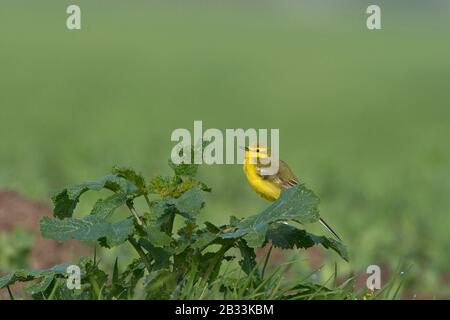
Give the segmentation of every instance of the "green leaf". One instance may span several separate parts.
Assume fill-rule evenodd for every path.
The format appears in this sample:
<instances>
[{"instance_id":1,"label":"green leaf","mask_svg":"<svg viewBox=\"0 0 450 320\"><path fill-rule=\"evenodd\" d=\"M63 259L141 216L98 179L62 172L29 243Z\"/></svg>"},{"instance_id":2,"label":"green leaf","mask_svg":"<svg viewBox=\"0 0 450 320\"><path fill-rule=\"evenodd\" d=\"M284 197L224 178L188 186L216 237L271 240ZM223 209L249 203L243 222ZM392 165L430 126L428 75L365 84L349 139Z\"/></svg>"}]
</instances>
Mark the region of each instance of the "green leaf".
<instances>
[{"instance_id":1,"label":"green leaf","mask_svg":"<svg viewBox=\"0 0 450 320\"><path fill-rule=\"evenodd\" d=\"M121 274L120 281L121 285L128 289L129 296L133 297L134 289L135 289L138 282L144 275L145 271L145 264L139 259L135 259L132 263L128 265L125 271Z\"/></svg>"},{"instance_id":2,"label":"green leaf","mask_svg":"<svg viewBox=\"0 0 450 320\"><path fill-rule=\"evenodd\" d=\"M169 160L169 165L174 171L175 175L180 176L195 177L198 171L198 164L190 164L186 163L176 164Z\"/></svg>"},{"instance_id":3,"label":"green leaf","mask_svg":"<svg viewBox=\"0 0 450 320\"><path fill-rule=\"evenodd\" d=\"M254 228L243 237L247 242L249 246L253 247L253 248L262 246L265 240L267 229L268 231L268 225L264 224L259 224L254 226Z\"/></svg>"},{"instance_id":4,"label":"green leaf","mask_svg":"<svg viewBox=\"0 0 450 320\"><path fill-rule=\"evenodd\" d=\"M87 182L66 188L52 198L54 205L54 216L61 219L72 216L78 202L82 194L89 190L99 191L104 188L115 192L119 192L126 194L136 191L136 186L125 179L116 175L108 175L96 181Z\"/></svg>"},{"instance_id":5,"label":"green leaf","mask_svg":"<svg viewBox=\"0 0 450 320\"><path fill-rule=\"evenodd\" d=\"M112 170L112 173L117 175L130 181L140 190L138 191L144 192L146 189L146 185L144 177L140 174L136 173L132 168L115 166Z\"/></svg>"},{"instance_id":6,"label":"green leaf","mask_svg":"<svg viewBox=\"0 0 450 320\"><path fill-rule=\"evenodd\" d=\"M102 240L102 244L108 247L116 246L121 244L126 241L129 236L134 232L134 225L132 220L128 219L112 223L107 222L103 219L94 215L90 215L82 219L68 218L62 220L53 218L45 217L41 220L40 227L42 235L45 238L60 241L64 241L70 239L75 239L83 241L93 241Z\"/></svg>"},{"instance_id":7,"label":"green leaf","mask_svg":"<svg viewBox=\"0 0 450 320\"><path fill-rule=\"evenodd\" d=\"M204 204L201 188L197 186L190 189L183 193L180 197L176 198L171 197L153 201L151 210L155 220L169 213L173 212L172 208L176 209L176 213L188 219L192 219L199 213L202 208Z\"/></svg>"},{"instance_id":8,"label":"green leaf","mask_svg":"<svg viewBox=\"0 0 450 320\"><path fill-rule=\"evenodd\" d=\"M218 238L218 234L216 233L212 233L207 231L205 232L198 232L196 235L195 240L191 246L194 249L198 249L201 251Z\"/></svg>"},{"instance_id":9,"label":"green leaf","mask_svg":"<svg viewBox=\"0 0 450 320\"><path fill-rule=\"evenodd\" d=\"M86 289L78 290L69 289L66 285L60 285L58 288L57 292L55 295L55 299L62 300L91 300L92 298L92 292Z\"/></svg>"},{"instance_id":10,"label":"green leaf","mask_svg":"<svg viewBox=\"0 0 450 320\"><path fill-rule=\"evenodd\" d=\"M277 223L270 226L266 235L266 240L271 240L273 245L280 248L285 249L302 248L306 249L319 244L326 248L330 248L338 253L344 260L349 261L348 253L346 247L340 242L334 239L323 236L319 236L309 233L304 230L296 228L296 227L281 223Z\"/></svg>"},{"instance_id":11,"label":"green leaf","mask_svg":"<svg viewBox=\"0 0 450 320\"><path fill-rule=\"evenodd\" d=\"M49 269L39 270L32 270L22 269L8 274L0 278L0 289L4 288L13 284L18 281L24 282L33 280L39 278L59 275L60 276L67 276L66 271L69 264L61 264L53 267Z\"/></svg>"},{"instance_id":12,"label":"green leaf","mask_svg":"<svg viewBox=\"0 0 450 320\"><path fill-rule=\"evenodd\" d=\"M202 190L198 187L194 187L184 193L178 198L172 200L173 203L178 210L180 214L188 218L191 218L199 213L202 208L204 204L202 194Z\"/></svg>"},{"instance_id":13,"label":"green leaf","mask_svg":"<svg viewBox=\"0 0 450 320\"><path fill-rule=\"evenodd\" d=\"M54 280L56 275L52 274L51 275L47 275L43 277L42 281L28 285L25 288L26 292L32 295L35 295L43 293L48 289Z\"/></svg>"},{"instance_id":14,"label":"green leaf","mask_svg":"<svg viewBox=\"0 0 450 320\"><path fill-rule=\"evenodd\" d=\"M264 243L269 224L280 221L296 221L300 223L310 223L318 221L319 217L319 212L318 208L319 200L317 196L303 185L300 185L293 188L287 189L283 191L280 197L261 213L247 218L237 223L237 229L233 232L224 234L222 238L231 238L244 237L250 247L256 247L260 246Z\"/></svg>"},{"instance_id":15,"label":"green leaf","mask_svg":"<svg viewBox=\"0 0 450 320\"><path fill-rule=\"evenodd\" d=\"M194 234L198 227L198 225L194 222L196 221L189 220L185 220L184 222L184 226L177 231L178 234L183 241L188 240L188 241L191 240Z\"/></svg>"},{"instance_id":16,"label":"green leaf","mask_svg":"<svg viewBox=\"0 0 450 320\"><path fill-rule=\"evenodd\" d=\"M170 209L171 202L165 199L161 199L153 201L152 200L150 211L151 209L150 217L149 217L152 222L156 222L162 217L172 212L171 207ZM171 199L173 198L168 198Z\"/></svg>"},{"instance_id":17,"label":"green leaf","mask_svg":"<svg viewBox=\"0 0 450 320\"><path fill-rule=\"evenodd\" d=\"M176 213L190 220L191 220L198 214L204 203L200 188L199 187L195 187L187 191L177 198L166 198L157 200L152 202L151 210L150 214L146 214L147 222L150 225L146 229L148 235L147 239L153 246L161 248L170 246L173 240L166 232L163 232L163 227L167 224L170 214Z\"/></svg>"},{"instance_id":18,"label":"green leaf","mask_svg":"<svg viewBox=\"0 0 450 320\"><path fill-rule=\"evenodd\" d=\"M183 148L181 148L177 151L180 157L184 163L176 164L169 158L169 166L173 169L176 176L194 177L197 173L199 165L194 163L194 154L202 151L202 149L198 147L191 147L190 154L184 154Z\"/></svg>"},{"instance_id":19,"label":"green leaf","mask_svg":"<svg viewBox=\"0 0 450 320\"><path fill-rule=\"evenodd\" d=\"M128 198L127 194L123 193L116 193L105 199L98 200L89 216L86 216L80 219L74 218L70 218L60 219L45 217L41 220L41 232L43 237L59 241L63 241L69 239L75 239L85 241L93 241L102 240L101 244L107 247L115 246L123 243L134 230L134 226L132 220L125 220L113 223L110 223L106 221L114 212L117 208L125 204Z\"/></svg>"},{"instance_id":20,"label":"green leaf","mask_svg":"<svg viewBox=\"0 0 450 320\"><path fill-rule=\"evenodd\" d=\"M199 212L203 206L204 203L200 188L199 187L195 187L183 193L179 198L166 198L158 200L152 202L151 213L146 216L150 225L147 229L148 239L155 247L166 247L170 245L173 239L160 229L167 223L167 218L169 218L169 214L174 213L178 214L190 220L192 220Z\"/></svg>"},{"instance_id":21,"label":"green leaf","mask_svg":"<svg viewBox=\"0 0 450 320\"><path fill-rule=\"evenodd\" d=\"M132 299L134 295L134 291L136 286L138 282L144 275L145 265L140 259L136 259L131 262L122 273L119 273L118 259L117 258L114 267L113 274L111 283L106 285L103 291L105 293L104 297L108 299Z\"/></svg>"},{"instance_id":22,"label":"green leaf","mask_svg":"<svg viewBox=\"0 0 450 320\"><path fill-rule=\"evenodd\" d=\"M140 239L139 240L139 244L146 249L154 260L154 262L152 266L152 270L155 271L167 268L169 265L169 260L172 254L171 252L167 250L162 248L158 248L151 244L147 239L142 238Z\"/></svg>"},{"instance_id":23,"label":"green leaf","mask_svg":"<svg viewBox=\"0 0 450 320\"><path fill-rule=\"evenodd\" d=\"M177 198L185 192L194 187L197 186L203 191L207 192L211 192L211 189L203 183L190 178L188 179L184 179L181 177L176 175L172 177L164 177L160 175L155 175L157 176L153 176L148 187L148 192L158 194L164 198L170 197Z\"/></svg>"},{"instance_id":24,"label":"green leaf","mask_svg":"<svg viewBox=\"0 0 450 320\"><path fill-rule=\"evenodd\" d=\"M108 276L106 272L100 269L98 261L96 262L88 258L89 259L83 259L80 264L83 276L83 281L92 281L92 279L95 279L100 288L105 284L108 278Z\"/></svg>"},{"instance_id":25,"label":"green leaf","mask_svg":"<svg viewBox=\"0 0 450 320\"><path fill-rule=\"evenodd\" d=\"M201 256L199 262L200 262L199 267L199 275L204 279L211 283L219 276L220 269L223 263L230 260L235 257L225 256L225 252L221 249L215 252L208 252L202 255Z\"/></svg>"},{"instance_id":26,"label":"green leaf","mask_svg":"<svg viewBox=\"0 0 450 320\"><path fill-rule=\"evenodd\" d=\"M119 278L118 261L118 257L116 257L113 271L112 284L117 285L119 282Z\"/></svg>"},{"instance_id":27,"label":"green leaf","mask_svg":"<svg viewBox=\"0 0 450 320\"><path fill-rule=\"evenodd\" d=\"M127 195L123 193L114 194L107 198L98 200L91 211L91 215L95 215L100 219L104 220L108 218L113 214L116 209L125 204L128 199Z\"/></svg>"},{"instance_id":28,"label":"green leaf","mask_svg":"<svg viewBox=\"0 0 450 320\"><path fill-rule=\"evenodd\" d=\"M154 245L156 247L165 247L170 246L173 240L170 236L165 233L165 232L161 231L160 226L156 225L152 225L146 228L146 229L148 237L148 241Z\"/></svg>"},{"instance_id":29,"label":"green leaf","mask_svg":"<svg viewBox=\"0 0 450 320\"><path fill-rule=\"evenodd\" d=\"M249 247L246 243L245 240L239 240L238 243L239 248L242 258L239 262L239 264L244 272L249 275L250 275L256 266L256 255L254 249Z\"/></svg>"},{"instance_id":30,"label":"green leaf","mask_svg":"<svg viewBox=\"0 0 450 320\"><path fill-rule=\"evenodd\" d=\"M180 157L184 163L178 164L173 163L171 159L169 159L169 166L173 169L176 176L182 176L190 178L194 178L197 173L199 165L194 163L195 155L202 157L202 155L204 148L212 142L210 141L206 141L200 140L190 147L190 154L184 154L184 149L179 147L178 153Z\"/></svg>"},{"instance_id":31,"label":"green leaf","mask_svg":"<svg viewBox=\"0 0 450 320\"><path fill-rule=\"evenodd\" d=\"M162 269L157 271L153 271L144 278L144 283L146 294L146 299L151 299L166 300L170 298L172 293L176 287L177 283L177 274L166 269Z\"/></svg>"}]
</instances>

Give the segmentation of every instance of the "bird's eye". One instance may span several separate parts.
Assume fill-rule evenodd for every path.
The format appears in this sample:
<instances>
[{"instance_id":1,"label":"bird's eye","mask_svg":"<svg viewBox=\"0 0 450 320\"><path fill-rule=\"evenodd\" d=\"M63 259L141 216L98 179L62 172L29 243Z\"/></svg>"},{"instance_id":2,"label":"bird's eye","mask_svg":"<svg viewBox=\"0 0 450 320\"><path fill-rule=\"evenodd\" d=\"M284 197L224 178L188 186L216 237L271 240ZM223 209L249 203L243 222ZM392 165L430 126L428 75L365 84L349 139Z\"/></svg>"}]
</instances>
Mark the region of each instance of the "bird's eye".
<instances>
[{"instance_id":1,"label":"bird's eye","mask_svg":"<svg viewBox=\"0 0 450 320\"><path fill-rule=\"evenodd\" d=\"M259 152L259 149L257 149L256 152Z\"/></svg>"}]
</instances>

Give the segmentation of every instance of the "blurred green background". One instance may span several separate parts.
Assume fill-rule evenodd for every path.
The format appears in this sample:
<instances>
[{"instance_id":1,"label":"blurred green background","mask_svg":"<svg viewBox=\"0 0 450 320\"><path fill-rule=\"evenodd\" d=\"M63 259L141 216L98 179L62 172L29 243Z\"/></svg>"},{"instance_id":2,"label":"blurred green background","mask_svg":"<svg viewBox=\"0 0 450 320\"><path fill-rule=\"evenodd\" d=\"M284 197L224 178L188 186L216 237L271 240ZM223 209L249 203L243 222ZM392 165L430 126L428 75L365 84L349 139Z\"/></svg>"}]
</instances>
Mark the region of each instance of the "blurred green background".
<instances>
[{"instance_id":1,"label":"blurred green background","mask_svg":"<svg viewBox=\"0 0 450 320\"><path fill-rule=\"evenodd\" d=\"M339 261L339 270L344 274L365 271L369 264L383 265L391 273L402 260L413 265L407 284L408 293L441 297L450 295L450 102L450 5L448 1L375 1L382 9L382 31L369 31L366 27L366 8L372 1L96 1L39 1L3 0L0 12L0 188L18 191L25 195L45 202L63 186L101 177L115 164L131 166L148 176L158 173L171 173L166 161L174 144L170 140L171 131L180 127L193 130L193 120L203 120L204 128L280 128L282 157L303 181L320 196L322 214L348 244L352 258L350 265ZM203 217L219 224L226 222L231 214L243 217L257 212L268 204L250 191L239 165L202 166L200 176L214 190L208 197ZM79 4L82 12L82 31L70 31L65 28L68 4ZM330 252L326 261L330 269L338 257ZM309 226L316 233L325 233L321 226ZM303 260L304 252L296 252Z\"/></svg>"}]
</instances>

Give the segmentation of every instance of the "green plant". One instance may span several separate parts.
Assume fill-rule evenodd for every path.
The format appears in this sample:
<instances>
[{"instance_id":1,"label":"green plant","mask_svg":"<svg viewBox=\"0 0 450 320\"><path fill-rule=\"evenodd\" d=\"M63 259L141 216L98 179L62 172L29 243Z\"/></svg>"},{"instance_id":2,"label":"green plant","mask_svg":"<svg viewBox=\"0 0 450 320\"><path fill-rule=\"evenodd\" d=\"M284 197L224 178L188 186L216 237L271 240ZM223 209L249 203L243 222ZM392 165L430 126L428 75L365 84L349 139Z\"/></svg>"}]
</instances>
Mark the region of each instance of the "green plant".
<instances>
[{"instance_id":1,"label":"green plant","mask_svg":"<svg viewBox=\"0 0 450 320\"><path fill-rule=\"evenodd\" d=\"M11 232L0 232L0 272L4 272L6 270L13 270L19 268L24 268L28 265L26 261L31 250L34 241L34 237L32 232L19 227L15 227Z\"/></svg>"},{"instance_id":2,"label":"green plant","mask_svg":"<svg viewBox=\"0 0 450 320\"><path fill-rule=\"evenodd\" d=\"M98 180L65 188L53 198L54 206L54 218L44 217L40 226L43 237L60 241L71 239L97 242L101 247L109 248L127 243L137 252L138 257L120 273L118 258L111 276L102 270L97 259L82 258L79 264L81 272L81 289L69 290L65 283L67 265L63 264L47 270L20 270L0 278L0 288L8 287L17 281L39 280L26 287L26 292L37 299L131 299L139 296L149 299L168 299L203 298L206 292L221 294L225 297L268 298L293 298L314 292L331 290L311 283L303 283L280 290L279 270L267 276L264 275L268 257L257 264L255 249L269 243L273 246L285 249L304 248L319 245L333 250L344 259L348 260L347 250L343 244L331 238L313 235L296 225L317 222L319 200L314 193L303 185L284 191L280 198L260 213L241 220L232 216L228 225L217 226L207 221L201 227L195 220L204 205L203 194L211 191L204 183L196 180L197 165L176 165L169 162L175 174L171 177L155 176L148 182L132 169L115 167L110 174ZM89 214L81 218L73 217L74 211L82 195L88 191L97 191L107 189L113 193L108 197L97 201ZM237 258L229 253L232 249L240 253L238 277L230 277L231 272L224 272L223 277L219 277L222 265ZM129 215L123 219L111 220L115 211L122 206L127 208ZM147 208L143 211L136 204L137 198L144 198ZM182 219L184 226L174 231L174 219Z\"/></svg>"}]
</instances>

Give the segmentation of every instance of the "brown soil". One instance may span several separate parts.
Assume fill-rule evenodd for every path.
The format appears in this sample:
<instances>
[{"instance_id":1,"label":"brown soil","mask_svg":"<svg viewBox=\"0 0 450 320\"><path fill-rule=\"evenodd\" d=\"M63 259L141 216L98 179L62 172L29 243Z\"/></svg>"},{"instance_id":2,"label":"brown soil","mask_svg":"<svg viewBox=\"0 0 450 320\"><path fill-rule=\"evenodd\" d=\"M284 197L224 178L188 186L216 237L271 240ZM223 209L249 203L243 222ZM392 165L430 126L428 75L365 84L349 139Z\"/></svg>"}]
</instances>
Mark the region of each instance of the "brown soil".
<instances>
[{"instance_id":1,"label":"brown soil","mask_svg":"<svg viewBox=\"0 0 450 320\"><path fill-rule=\"evenodd\" d=\"M34 234L35 243L29 257L29 263L31 268L47 268L59 263L65 263L73 261L73 259L82 255L90 255L91 250L77 241L68 241L61 244L55 241L43 239L40 235L39 228L39 222L42 217L47 216L52 216L52 210L47 204L25 198L17 193L12 191L0 191L0 232L8 232L18 226L30 231Z\"/></svg>"}]
</instances>

